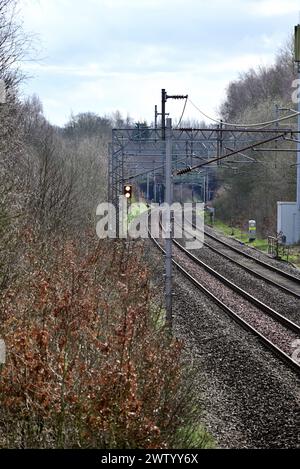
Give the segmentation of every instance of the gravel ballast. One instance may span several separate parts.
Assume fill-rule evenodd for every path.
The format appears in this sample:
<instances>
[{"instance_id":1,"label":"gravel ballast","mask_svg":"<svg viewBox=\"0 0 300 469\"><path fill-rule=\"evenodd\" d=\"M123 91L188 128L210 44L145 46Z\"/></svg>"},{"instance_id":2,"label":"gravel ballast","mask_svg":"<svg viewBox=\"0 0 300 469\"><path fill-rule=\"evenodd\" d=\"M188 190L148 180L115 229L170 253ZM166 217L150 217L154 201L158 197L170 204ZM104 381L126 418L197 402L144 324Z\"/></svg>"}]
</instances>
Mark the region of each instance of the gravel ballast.
<instances>
[{"instance_id":1,"label":"gravel ballast","mask_svg":"<svg viewBox=\"0 0 300 469\"><path fill-rule=\"evenodd\" d=\"M173 300L174 330L177 336L184 340L186 347L195 366L197 377L197 387L199 391L199 400L203 409L203 421L216 440L218 447L223 448L300 448L300 379L267 350L249 333L245 331L200 292L181 274L175 271L174 280L174 296ZM147 256L150 256L150 265L155 266L154 282L163 295L163 257L149 240L147 248Z\"/></svg>"},{"instance_id":2,"label":"gravel ballast","mask_svg":"<svg viewBox=\"0 0 300 469\"><path fill-rule=\"evenodd\" d=\"M202 249L191 252L219 273L258 299L295 323L300 324L300 304L299 300L293 296L286 293L264 281L257 278L235 264L225 260L220 256L211 251L208 248L204 247Z\"/></svg>"},{"instance_id":3,"label":"gravel ballast","mask_svg":"<svg viewBox=\"0 0 300 469\"><path fill-rule=\"evenodd\" d=\"M299 424L300 420L300 380L269 352L263 348L253 336L242 329L221 310L195 290L179 272L175 277L176 292L174 296L174 330L185 342L195 358L198 375L198 383L204 414L204 421L221 448L300 448Z\"/></svg>"},{"instance_id":4,"label":"gravel ballast","mask_svg":"<svg viewBox=\"0 0 300 469\"><path fill-rule=\"evenodd\" d=\"M276 268L294 276L300 279L300 270L294 267L290 264L286 262L276 260L267 254L251 246L247 246L247 245L237 240L233 237L228 237L224 235L218 231L206 225L205 230L207 233L212 235L240 250L245 252L254 258L261 260ZM209 237L207 241L210 241Z\"/></svg>"},{"instance_id":5,"label":"gravel ballast","mask_svg":"<svg viewBox=\"0 0 300 469\"><path fill-rule=\"evenodd\" d=\"M281 324L278 320L271 317L238 293L234 292L231 287L226 285L192 260L183 252L179 250L177 246L173 246L173 254L174 258L182 266L209 291L213 294L243 319L288 355L292 354L293 350L291 345L295 340L300 339L300 335L291 330L286 326Z\"/></svg>"}]
</instances>

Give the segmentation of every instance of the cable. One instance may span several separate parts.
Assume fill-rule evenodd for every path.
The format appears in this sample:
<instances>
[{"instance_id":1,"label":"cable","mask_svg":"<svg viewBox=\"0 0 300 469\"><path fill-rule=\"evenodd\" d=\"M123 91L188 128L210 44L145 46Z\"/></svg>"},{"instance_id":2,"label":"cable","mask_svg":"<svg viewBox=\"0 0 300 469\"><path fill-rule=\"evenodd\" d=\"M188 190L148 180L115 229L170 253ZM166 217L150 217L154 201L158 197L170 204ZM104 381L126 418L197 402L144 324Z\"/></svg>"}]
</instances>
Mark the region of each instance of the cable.
<instances>
[{"instance_id":1,"label":"cable","mask_svg":"<svg viewBox=\"0 0 300 469\"><path fill-rule=\"evenodd\" d=\"M213 121L219 124L227 125L235 127L243 128L252 127L259 127L261 128L266 127L274 123L289 119L296 116L300 114L300 112L295 111L295 113L281 118L265 122L252 124L236 124L218 120L214 118L211 117L205 113L189 99L189 101L195 109L208 119Z\"/></svg>"},{"instance_id":2,"label":"cable","mask_svg":"<svg viewBox=\"0 0 300 469\"><path fill-rule=\"evenodd\" d=\"M184 105L182 114L178 123L176 127L177 128L179 128L180 125L184 116L187 104L188 99L188 95L185 100L185 104Z\"/></svg>"},{"instance_id":3,"label":"cable","mask_svg":"<svg viewBox=\"0 0 300 469\"><path fill-rule=\"evenodd\" d=\"M207 166L215 162L217 162L224 159L237 154L241 153L245 151L253 148L270 142L276 140L280 138L284 138L286 134L286 132L285 132L281 134L253 144L243 148L234 151L222 156L214 158L207 162L199 164L195 166L188 166L188 167L181 170L177 171L176 175L179 176L195 170L204 166Z\"/></svg>"}]
</instances>

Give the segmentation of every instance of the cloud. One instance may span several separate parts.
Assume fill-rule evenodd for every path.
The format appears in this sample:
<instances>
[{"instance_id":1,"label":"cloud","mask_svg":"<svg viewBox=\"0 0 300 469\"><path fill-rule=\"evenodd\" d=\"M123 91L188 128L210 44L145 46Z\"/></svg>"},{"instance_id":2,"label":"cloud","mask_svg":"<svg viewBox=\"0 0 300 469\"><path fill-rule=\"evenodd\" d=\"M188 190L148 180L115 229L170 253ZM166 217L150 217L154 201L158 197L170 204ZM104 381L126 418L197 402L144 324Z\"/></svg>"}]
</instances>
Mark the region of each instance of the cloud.
<instances>
[{"instance_id":1,"label":"cloud","mask_svg":"<svg viewBox=\"0 0 300 469\"><path fill-rule=\"evenodd\" d=\"M295 21L294 14L296 1L290 0L210 0L184 0L124 0L47 0L21 0L25 29L37 33L42 47L42 60L22 65L33 78L25 84L23 89L25 94L38 93L44 102L45 112L53 122L62 124L71 112L92 111L102 113L119 109L136 117L152 118L154 104L159 102L161 88L166 88L175 93L188 93L196 98L197 102L214 113L224 96L224 91L229 81L237 78L240 72L252 67L270 64L277 49L284 43ZM174 112L180 112L180 105L174 107Z\"/></svg>"},{"instance_id":2,"label":"cloud","mask_svg":"<svg viewBox=\"0 0 300 469\"><path fill-rule=\"evenodd\" d=\"M265 17L278 16L290 15L291 13L295 13L295 23L299 17L296 16L296 13L299 13L300 6L298 0L255 0L250 7L250 11L254 12L255 14L260 15Z\"/></svg>"}]
</instances>

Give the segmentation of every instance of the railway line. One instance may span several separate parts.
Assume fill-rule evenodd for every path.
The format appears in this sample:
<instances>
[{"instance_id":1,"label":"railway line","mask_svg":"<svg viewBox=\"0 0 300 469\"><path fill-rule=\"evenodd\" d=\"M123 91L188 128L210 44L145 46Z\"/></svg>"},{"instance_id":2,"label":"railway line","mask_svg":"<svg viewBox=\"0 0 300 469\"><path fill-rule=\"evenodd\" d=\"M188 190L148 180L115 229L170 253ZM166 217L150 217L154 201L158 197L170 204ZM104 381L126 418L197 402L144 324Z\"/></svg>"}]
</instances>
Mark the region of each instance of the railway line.
<instances>
[{"instance_id":1,"label":"railway line","mask_svg":"<svg viewBox=\"0 0 300 469\"><path fill-rule=\"evenodd\" d=\"M219 273L206 263L195 256L179 243L173 239L173 262L176 268L199 290L203 293L245 329L252 333L270 350L298 374L300 374L300 364L292 358L292 354L293 350L292 346L293 342L300 338L300 326L292 321L291 321L253 296ZM158 240L151 238L160 251L164 252L163 240ZM293 294L298 294L294 290Z\"/></svg>"},{"instance_id":2,"label":"railway line","mask_svg":"<svg viewBox=\"0 0 300 469\"><path fill-rule=\"evenodd\" d=\"M272 284L288 293L300 298L300 278L292 274L270 264L222 240L216 236L210 233L205 229L205 237L210 239L210 241L218 245L218 249L205 241L205 246L206 246L228 260L237 264L254 275ZM243 258L244 262L241 261Z\"/></svg>"},{"instance_id":3,"label":"railway line","mask_svg":"<svg viewBox=\"0 0 300 469\"><path fill-rule=\"evenodd\" d=\"M261 280L300 300L300 278L297 277L266 262L251 255L211 234L205 229L205 237L204 246L219 256L236 265L257 278ZM208 237L211 242L206 242ZM192 224L191 227L196 228Z\"/></svg>"}]
</instances>

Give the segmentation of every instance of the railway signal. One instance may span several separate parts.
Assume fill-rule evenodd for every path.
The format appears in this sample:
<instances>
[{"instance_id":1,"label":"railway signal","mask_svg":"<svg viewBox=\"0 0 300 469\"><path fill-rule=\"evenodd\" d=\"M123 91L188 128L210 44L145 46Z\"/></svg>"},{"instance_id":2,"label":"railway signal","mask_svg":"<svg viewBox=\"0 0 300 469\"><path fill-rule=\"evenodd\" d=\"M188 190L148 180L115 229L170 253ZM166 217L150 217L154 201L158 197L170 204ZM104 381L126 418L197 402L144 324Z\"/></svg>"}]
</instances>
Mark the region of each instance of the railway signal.
<instances>
[{"instance_id":1,"label":"railway signal","mask_svg":"<svg viewBox=\"0 0 300 469\"><path fill-rule=\"evenodd\" d=\"M132 188L133 190L132 185L126 184L125 186L124 184L124 189L123 193L127 200L131 200L132 198L132 191L133 193Z\"/></svg>"}]
</instances>

